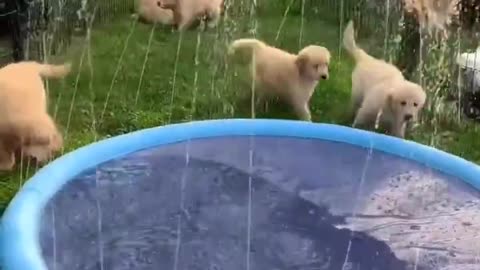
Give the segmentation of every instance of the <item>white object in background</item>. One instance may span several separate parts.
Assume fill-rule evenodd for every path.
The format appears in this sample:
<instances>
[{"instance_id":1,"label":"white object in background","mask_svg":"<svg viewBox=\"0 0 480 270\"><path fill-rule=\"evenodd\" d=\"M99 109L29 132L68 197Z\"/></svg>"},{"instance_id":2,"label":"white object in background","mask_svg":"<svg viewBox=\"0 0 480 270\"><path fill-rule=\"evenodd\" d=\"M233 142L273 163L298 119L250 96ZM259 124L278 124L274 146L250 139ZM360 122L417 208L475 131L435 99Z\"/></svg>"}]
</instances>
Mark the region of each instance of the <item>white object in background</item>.
<instances>
[{"instance_id":1,"label":"white object in background","mask_svg":"<svg viewBox=\"0 0 480 270\"><path fill-rule=\"evenodd\" d=\"M473 81L474 79L473 85L474 85L472 90L475 92L477 90L476 88L480 86L480 47L478 47L476 51L471 53L464 53L460 54L457 58L457 63L461 68L466 69L467 73L473 74Z\"/></svg>"},{"instance_id":2,"label":"white object in background","mask_svg":"<svg viewBox=\"0 0 480 270\"><path fill-rule=\"evenodd\" d=\"M464 68L469 68L478 70L479 68L480 70L480 46L475 52L471 53L464 53L460 54L457 58L457 64Z\"/></svg>"}]
</instances>

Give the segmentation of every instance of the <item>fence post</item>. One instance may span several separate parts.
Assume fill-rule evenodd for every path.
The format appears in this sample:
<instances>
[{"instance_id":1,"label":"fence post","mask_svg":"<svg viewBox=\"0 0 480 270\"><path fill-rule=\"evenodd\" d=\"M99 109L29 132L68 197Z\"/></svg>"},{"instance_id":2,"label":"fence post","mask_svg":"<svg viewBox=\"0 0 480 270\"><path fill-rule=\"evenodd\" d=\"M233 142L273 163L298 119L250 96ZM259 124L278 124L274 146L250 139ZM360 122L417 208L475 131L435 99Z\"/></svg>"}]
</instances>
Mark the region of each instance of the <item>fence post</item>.
<instances>
[{"instance_id":1,"label":"fence post","mask_svg":"<svg viewBox=\"0 0 480 270\"><path fill-rule=\"evenodd\" d=\"M12 48L13 52L12 54L14 61L19 61L24 60L25 56L24 49L24 37L25 33L23 33L21 17L21 4L16 0L6 0L6 9L10 12L8 20L9 27L11 32L12 44Z\"/></svg>"}]
</instances>

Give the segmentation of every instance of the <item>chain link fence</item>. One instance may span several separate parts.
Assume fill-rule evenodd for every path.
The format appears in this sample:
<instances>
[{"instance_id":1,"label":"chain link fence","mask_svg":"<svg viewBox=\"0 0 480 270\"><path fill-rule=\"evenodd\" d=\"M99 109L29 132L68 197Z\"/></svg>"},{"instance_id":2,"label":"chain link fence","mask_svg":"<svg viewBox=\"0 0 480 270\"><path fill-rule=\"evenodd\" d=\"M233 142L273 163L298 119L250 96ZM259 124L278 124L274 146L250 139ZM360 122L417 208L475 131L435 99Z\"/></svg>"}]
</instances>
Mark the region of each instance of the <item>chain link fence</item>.
<instances>
[{"instance_id":1,"label":"chain link fence","mask_svg":"<svg viewBox=\"0 0 480 270\"><path fill-rule=\"evenodd\" d=\"M32 59L43 60L45 55L53 54L64 49L70 45L73 36L84 34L89 20L93 19L95 24L105 23L117 16L133 12L135 0L100 0L96 1L74 0L0 0L9 2L8 9L2 10L0 3L0 14L9 14L0 17L8 17L8 27L0 27L9 30L3 36L15 41L15 45L10 45L8 58L12 59L12 47L16 55L13 60L26 59ZM340 25L352 18L359 24L362 31L366 29L373 30L378 34L390 34L399 27L393 26L399 13L398 0L375 1L367 0L274 0L266 4L262 2L259 7L260 12L267 13L272 8L286 11L291 15L316 16L320 14L330 20L338 21ZM231 0L226 2L232 13L248 13L250 8L250 0ZM389 4L390 1L395 3Z\"/></svg>"},{"instance_id":2,"label":"chain link fence","mask_svg":"<svg viewBox=\"0 0 480 270\"><path fill-rule=\"evenodd\" d=\"M460 96L455 77L459 74L458 67L455 62L458 53L478 45L473 40L478 39L477 27L480 16L480 0L458 0L460 14L455 22L450 28L450 37L441 39L436 39L421 32L414 16L405 12L403 0L265 0L258 3L257 15L261 16L279 12L308 17L320 17L339 26L339 42L344 27L349 20L353 19L359 32L359 36L368 41L368 50L375 55L397 64L405 73L407 77L419 82L434 96L430 100L439 100L429 105L433 115L439 103L456 95L457 103ZM0 0L0 57L5 61L28 59L43 61L50 55L54 55L65 50L71 44L74 37L84 35L89 24L105 24L119 16L124 16L134 11L135 0ZM249 14L253 0L226 0L226 5L232 15L239 13Z\"/></svg>"},{"instance_id":3,"label":"chain link fence","mask_svg":"<svg viewBox=\"0 0 480 270\"><path fill-rule=\"evenodd\" d=\"M89 20L92 19L95 24L103 23L114 18L119 15L124 15L133 12L134 6L134 0L100 0L96 1L78 0L0 0L0 64L27 59L32 59L42 61L48 55L56 54L69 46L74 36L84 34Z\"/></svg>"}]
</instances>

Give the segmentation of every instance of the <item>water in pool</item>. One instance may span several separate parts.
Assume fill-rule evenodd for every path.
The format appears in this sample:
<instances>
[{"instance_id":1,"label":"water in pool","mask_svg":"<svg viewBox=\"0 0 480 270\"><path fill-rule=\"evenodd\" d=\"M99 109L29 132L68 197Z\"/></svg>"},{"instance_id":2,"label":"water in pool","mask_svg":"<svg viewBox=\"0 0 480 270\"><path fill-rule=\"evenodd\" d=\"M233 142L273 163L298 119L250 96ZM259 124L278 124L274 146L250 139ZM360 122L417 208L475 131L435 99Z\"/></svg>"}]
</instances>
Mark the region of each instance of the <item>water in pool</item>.
<instances>
[{"instance_id":1,"label":"water in pool","mask_svg":"<svg viewBox=\"0 0 480 270\"><path fill-rule=\"evenodd\" d=\"M159 269L266 270L334 269L383 270L388 269L463 270L478 269L480 263L477 259L480 248L480 214L479 193L461 182L415 163L378 152L338 143L315 140L263 137L231 137L191 141L143 151L109 162L85 172L69 183L49 203L43 215L40 237L44 257L50 269L91 270L155 270Z\"/></svg>"}]
</instances>

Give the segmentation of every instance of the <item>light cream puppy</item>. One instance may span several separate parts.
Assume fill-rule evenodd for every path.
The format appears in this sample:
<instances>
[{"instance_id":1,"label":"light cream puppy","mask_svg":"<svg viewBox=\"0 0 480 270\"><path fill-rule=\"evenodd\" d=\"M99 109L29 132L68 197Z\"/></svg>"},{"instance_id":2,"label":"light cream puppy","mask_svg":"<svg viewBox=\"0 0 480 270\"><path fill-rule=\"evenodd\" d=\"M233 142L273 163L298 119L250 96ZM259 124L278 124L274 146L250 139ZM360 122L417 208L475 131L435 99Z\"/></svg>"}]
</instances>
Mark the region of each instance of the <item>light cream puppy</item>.
<instances>
[{"instance_id":1,"label":"light cream puppy","mask_svg":"<svg viewBox=\"0 0 480 270\"><path fill-rule=\"evenodd\" d=\"M70 64L58 65L41 64L36 62L20 62L7 65L0 70L0 121L0 169L4 170L8 170L12 169L15 163L15 152L20 151L26 156L34 157L39 162L46 162L53 154L61 149L63 145L63 140L62 136L53 120L48 113L47 108L47 97L42 78L60 78L66 76L70 70Z\"/></svg>"},{"instance_id":2,"label":"light cream puppy","mask_svg":"<svg viewBox=\"0 0 480 270\"><path fill-rule=\"evenodd\" d=\"M259 101L268 96L276 96L280 98L291 105L299 118L307 121L311 121L311 115L309 107L309 101L320 79L326 80L329 76L329 72L330 52L324 47L311 45L304 48L296 55L268 45L261 41L254 39L237 39L229 46L229 53L233 54L238 50L243 50L248 49L249 54L254 56L255 61L251 66L252 76L255 80Z\"/></svg>"},{"instance_id":3,"label":"light cream puppy","mask_svg":"<svg viewBox=\"0 0 480 270\"><path fill-rule=\"evenodd\" d=\"M137 13L140 19L145 22L154 24L157 23L165 25L172 25L174 21L173 18L173 11L168 9L161 8L161 1L157 0L137 0Z\"/></svg>"},{"instance_id":4,"label":"light cream puppy","mask_svg":"<svg viewBox=\"0 0 480 270\"><path fill-rule=\"evenodd\" d=\"M177 26L180 31L188 29L193 23L204 18L208 18L207 26L211 28L215 27L218 23L220 19L222 11L223 4L223 0L161 0L162 4L161 7L167 9L173 10L174 22Z\"/></svg>"},{"instance_id":5,"label":"light cream puppy","mask_svg":"<svg viewBox=\"0 0 480 270\"><path fill-rule=\"evenodd\" d=\"M382 60L376 59L357 46L355 40L353 22L350 22L345 30L343 40L343 44L345 48L355 60L356 64L352 76L352 105L353 109L356 114L353 126L364 126L370 128L375 128L380 124L392 135L404 138L406 125L409 121L416 121L419 112L424 106L426 99L426 95L421 86L405 79L401 72L393 65Z\"/></svg>"}]
</instances>

